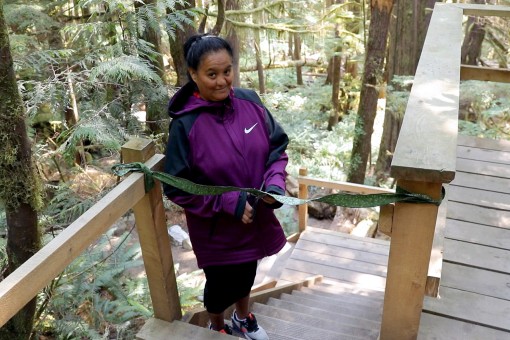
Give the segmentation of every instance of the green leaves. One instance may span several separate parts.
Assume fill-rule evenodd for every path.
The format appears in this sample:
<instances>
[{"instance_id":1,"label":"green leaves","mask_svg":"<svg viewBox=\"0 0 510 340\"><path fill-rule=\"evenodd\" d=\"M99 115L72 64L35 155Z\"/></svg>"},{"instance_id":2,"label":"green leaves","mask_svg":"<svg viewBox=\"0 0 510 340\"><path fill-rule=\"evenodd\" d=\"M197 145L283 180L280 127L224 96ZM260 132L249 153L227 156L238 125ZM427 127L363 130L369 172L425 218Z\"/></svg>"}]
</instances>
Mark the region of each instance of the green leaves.
<instances>
[{"instance_id":1,"label":"green leaves","mask_svg":"<svg viewBox=\"0 0 510 340\"><path fill-rule=\"evenodd\" d=\"M128 55L124 55L105 61L92 69L90 77L90 81L101 81L107 83L120 83L124 84L131 81L141 80L158 84L162 84L161 78L152 70L147 62L137 57Z\"/></svg>"}]
</instances>

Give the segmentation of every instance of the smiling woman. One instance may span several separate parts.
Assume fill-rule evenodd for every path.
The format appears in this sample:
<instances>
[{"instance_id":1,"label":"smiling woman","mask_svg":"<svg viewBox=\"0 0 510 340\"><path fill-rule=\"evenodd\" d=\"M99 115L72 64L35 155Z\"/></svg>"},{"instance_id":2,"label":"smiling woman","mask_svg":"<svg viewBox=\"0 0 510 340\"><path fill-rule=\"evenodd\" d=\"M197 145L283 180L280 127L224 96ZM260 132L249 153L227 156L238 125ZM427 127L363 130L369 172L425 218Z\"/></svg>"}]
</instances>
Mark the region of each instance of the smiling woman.
<instances>
[{"instance_id":1,"label":"smiling woman","mask_svg":"<svg viewBox=\"0 0 510 340\"><path fill-rule=\"evenodd\" d=\"M187 179L198 184L247 188L259 188L267 193L283 195L285 191L288 137L254 91L231 87L234 78L232 48L223 38L207 35L198 35L190 38L184 46L190 81L175 94L169 104L169 114L172 119L170 127L165 170L169 174ZM286 237L280 224L273 211L281 206L272 196L253 197L245 192L232 191L217 195L193 195L165 184L165 193L169 199L183 208L198 267L203 269L206 277L204 304L209 314L211 329L225 333L231 333L231 327L225 324L224 311L234 303L236 309L232 316L232 327L250 339L267 339L266 333L249 310L249 294L255 279L258 261L279 252L286 244Z\"/></svg>"}]
</instances>

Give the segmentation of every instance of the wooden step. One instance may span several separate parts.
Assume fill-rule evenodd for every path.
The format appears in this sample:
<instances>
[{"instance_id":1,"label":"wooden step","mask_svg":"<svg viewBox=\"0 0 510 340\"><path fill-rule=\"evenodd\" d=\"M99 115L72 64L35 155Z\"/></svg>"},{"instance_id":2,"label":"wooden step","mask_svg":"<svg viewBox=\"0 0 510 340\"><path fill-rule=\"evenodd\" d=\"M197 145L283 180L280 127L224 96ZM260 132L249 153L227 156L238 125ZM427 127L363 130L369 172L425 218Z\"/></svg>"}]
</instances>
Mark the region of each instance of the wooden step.
<instances>
[{"instance_id":1,"label":"wooden step","mask_svg":"<svg viewBox=\"0 0 510 340\"><path fill-rule=\"evenodd\" d=\"M340 318L336 320L320 318L314 314L306 314L292 311L272 306L255 303L252 309L257 317L261 315L295 323L305 325L310 325L313 327L332 331L346 335L358 337L365 339L377 339L379 332L378 326L374 329L356 327L346 323Z\"/></svg>"},{"instance_id":2,"label":"wooden step","mask_svg":"<svg viewBox=\"0 0 510 340\"><path fill-rule=\"evenodd\" d=\"M170 322L165 321L153 318L149 318L146 322L142 329L137 333L136 340L180 340L184 339L191 340L215 340L240 339L239 337L227 335L201 327L177 320L170 323Z\"/></svg>"},{"instance_id":3,"label":"wooden step","mask_svg":"<svg viewBox=\"0 0 510 340\"><path fill-rule=\"evenodd\" d=\"M332 304L343 305L343 304L347 305L354 310L364 311L368 309L377 310L382 310L382 306L381 302L368 299L363 300L354 298L351 296L347 296L343 294L335 297L329 297L318 294L316 294L312 291L304 292L306 291L293 291L292 295L303 298L312 299L316 301L321 302Z\"/></svg>"},{"instance_id":4,"label":"wooden step","mask_svg":"<svg viewBox=\"0 0 510 340\"><path fill-rule=\"evenodd\" d=\"M270 298L267 303L268 306L273 306L282 309L306 314L336 322L341 319L346 324L361 328L374 329L380 328L380 321L371 320L361 317L350 315L349 313L345 314L345 309L343 315L341 312L324 310L316 307L303 305L295 302L282 300L278 299Z\"/></svg>"},{"instance_id":5,"label":"wooden step","mask_svg":"<svg viewBox=\"0 0 510 340\"><path fill-rule=\"evenodd\" d=\"M308 340L360 340L365 338L352 336L328 330L317 328L309 324L299 324L267 316L258 313L256 316L258 322L266 331L270 339L274 339L279 335L283 335L297 339Z\"/></svg>"},{"instance_id":6,"label":"wooden step","mask_svg":"<svg viewBox=\"0 0 510 340\"><path fill-rule=\"evenodd\" d=\"M294 295L288 294L282 294L280 298L281 300L293 302L307 306L312 307L318 308L332 312L340 313L353 316L371 320L376 321L380 321L382 316L382 311L372 310L365 308L365 310L358 309L354 308L352 304L347 303L339 304L323 302L312 299L299 297Z\"/></svg>"},{"instance_id":7,"label":"wooden step","mask_svg":"<svg viewBox=\"0 0 510 340\"><path fill-rule=\"evenodd\" d=\"M375 297L369 297L352 293L345 292L339 293L333 293L325 291L319 289L315 289L315 287L307 288L309 287L302 287L301 292L318 295L336 301L336 300L356 303L365 305L366 304L370 304L372 305L377 304L382 306L383 298Z\"/></svg>"},{"instance_id":8,"label":"wooden step","mask_svg":"<svg viewBox=\"0 0 510 340\"><path fill-rule=\"evenodd\" d=\"M310 287L311 289L319 291L327 292L335 294L339 294L348 293L358 295L358 296L369 297L372 299L384 300L384 290L380 290L368 288L349 282L331 281L325 280L323 279L320 283Z\"/></svg>"}]
</instances>

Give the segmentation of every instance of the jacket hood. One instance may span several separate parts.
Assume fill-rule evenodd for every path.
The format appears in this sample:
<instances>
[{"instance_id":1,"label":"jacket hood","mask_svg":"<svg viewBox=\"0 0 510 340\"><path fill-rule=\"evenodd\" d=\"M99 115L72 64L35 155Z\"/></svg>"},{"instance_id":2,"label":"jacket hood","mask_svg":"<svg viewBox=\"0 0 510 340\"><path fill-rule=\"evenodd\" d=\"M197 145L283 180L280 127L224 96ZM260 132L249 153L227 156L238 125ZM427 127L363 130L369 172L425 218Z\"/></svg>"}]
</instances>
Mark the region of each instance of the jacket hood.
<instances>
[{"instance_id":1,"label":"jacket hood","mask_svg":"<svg viewBox=\"0 0 510 340\"><path fill-rule=\"evenodd\" d=\"M177 91L170 100L168 106L168 113L171 118L175 118L206 108L212 108L221 109L222 113L224 108L230 104L233 93L233 89L231 90L228 98L222 101L214 102L205 100L195 95L197 91L196 85L190 81Z\"/></svg>"}]
</instances>

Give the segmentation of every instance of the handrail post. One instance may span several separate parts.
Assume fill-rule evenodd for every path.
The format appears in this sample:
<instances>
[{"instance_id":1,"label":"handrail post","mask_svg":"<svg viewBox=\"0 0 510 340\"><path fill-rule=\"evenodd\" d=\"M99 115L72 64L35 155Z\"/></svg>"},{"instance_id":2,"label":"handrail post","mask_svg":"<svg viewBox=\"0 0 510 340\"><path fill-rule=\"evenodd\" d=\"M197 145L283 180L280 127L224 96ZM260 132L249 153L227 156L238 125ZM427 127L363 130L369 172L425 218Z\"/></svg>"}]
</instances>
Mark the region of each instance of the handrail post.
<instances>
[{"instance_id":1,"label":"handrail post","mask_svg":"<svg viewBox=\"0 0 510 340\"><path fill-rule=\"evenodd\" d=\"M390 251L388 262L388 268L380 336L380 340L407 339L416 339L419 327L427 278L429 261L432 247L437 216L438 206L431 204L403 203L397 202L394 209ZM398 186L410 192L428 195L435 199L440 199L442 183L431 183L400 180Z\"/></svg>"},{"instance_id":2,"label":"handrail post","mask_svg":"<svg viewBox=\"0 0 510 340\"><path fill-rule=\"evenodd\" d=\"M308 221L308 204L301 204L298 208L298 218L299 234L305 231ZM308 199L308 185L299 183L298 198L303 199ZM307 176L308 173L306 168L299 168L299 176Z\"/></svg>"},{"instance_id":3,"label":"handrail post","mask_svg":"<svg viewBox=\"0 0 510 340\"><path fill-rule=\"evenodd\" d=\"M155 317L170 322L177 319L181 319L182 315L170 242L166 222L165 212L162 199L161 184L157 180L154 188L143 197L133 208L137 230L139 237ZM138 138L134 138L122 146L122 157L124 163L139 162L145 162L155 154L155 145L151 140Z\"/></svg>"}]
</instances>

